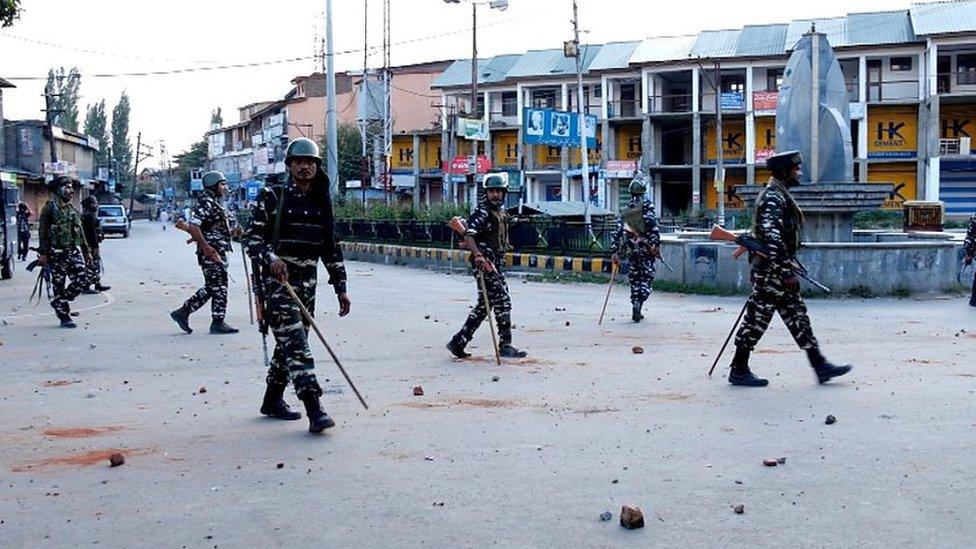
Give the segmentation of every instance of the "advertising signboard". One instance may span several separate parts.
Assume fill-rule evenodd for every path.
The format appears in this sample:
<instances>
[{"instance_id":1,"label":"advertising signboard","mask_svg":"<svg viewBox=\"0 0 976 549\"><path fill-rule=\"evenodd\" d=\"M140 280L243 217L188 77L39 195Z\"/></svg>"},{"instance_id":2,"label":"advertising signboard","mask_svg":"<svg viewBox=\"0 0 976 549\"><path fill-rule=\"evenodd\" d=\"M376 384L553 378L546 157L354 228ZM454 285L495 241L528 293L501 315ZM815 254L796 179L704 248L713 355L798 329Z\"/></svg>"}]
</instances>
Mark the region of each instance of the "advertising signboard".
<instances>
[{"instance_id":1,"label":"advertising signboard","mask_svg":"<svg viewBox=\"0 0 976 549\"><path fill-rule=\"evenodd\" d=\"M910 106L886 107L879 106L870 108L868 114L868 158L903 158L908 159L917 157L918 144L917 131L918 112L916 107Z\"/></svg>"},{"instance_id":2,"label":"advertising signboard","mask_svg":"<svg viewBox=\"0 0 976 549\"><path fill-rule=\"evenodd\" d=\"M525 108L523 112L523 143L537 145L546 145L560 147L578 147L580 143L581 127L578 114L570 112L547 109ZM597 117L592 115L586 115L586 130L587 146L591 148L596 147L596 139Z\"/></svg>"}]
</instances>

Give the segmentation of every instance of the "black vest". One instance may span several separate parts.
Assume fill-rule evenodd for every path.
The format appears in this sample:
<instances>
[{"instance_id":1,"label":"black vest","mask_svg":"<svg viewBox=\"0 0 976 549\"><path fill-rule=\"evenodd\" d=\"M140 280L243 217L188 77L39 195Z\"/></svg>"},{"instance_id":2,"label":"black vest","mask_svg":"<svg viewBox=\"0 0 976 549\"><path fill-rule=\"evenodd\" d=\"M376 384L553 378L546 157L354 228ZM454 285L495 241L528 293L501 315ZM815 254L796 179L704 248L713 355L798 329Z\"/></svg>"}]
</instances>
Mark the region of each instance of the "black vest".
<instances>
[{"instance_id":1,"label":"black vest","mask_svg":"<svg viewBox=\"0 0 976 549\"><path fill-rule=\"evenodd\" d=\"M297 193L286 186L276 193L278 204L275 221L275 231L276 253L281 256L299 259L316 259L322 256L324 250L329 244L326 239L332 238L332 222L328 196L321 192Z\"/></svg>"}]
</instances>

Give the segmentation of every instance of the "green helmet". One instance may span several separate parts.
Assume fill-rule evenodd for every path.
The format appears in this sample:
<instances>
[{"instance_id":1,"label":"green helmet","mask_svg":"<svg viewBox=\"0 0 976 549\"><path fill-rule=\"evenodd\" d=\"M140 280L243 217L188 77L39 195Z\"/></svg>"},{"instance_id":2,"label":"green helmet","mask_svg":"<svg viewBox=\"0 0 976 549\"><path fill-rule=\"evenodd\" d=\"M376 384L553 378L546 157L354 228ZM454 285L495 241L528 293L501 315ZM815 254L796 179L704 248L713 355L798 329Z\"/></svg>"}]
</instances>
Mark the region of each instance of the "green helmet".
<instances>
[{"instance_id":1,"label":"green helmet","mask_svg":"<svg viewBox=\"0 0 976 549\"><path fill-rule=\"evenodd\" d=\"M57 193L62 187L66 186L70 187L73 183L74 179L68 176L60 175L55 177L47 183L47 187L50 192Z\"/></svg>"},{"instance_id":2,"label":"green helmet","mask_svg":"<svg viewBox=\"0 0 976 549\"><path fill-rule=\"evenodd\" d=\"M647 185L643 178L639 177L635 177L631 182L629 186L629 191L632 196L637 196L644 195L647 190Z\"/></svg>"},{"instance_id":3,"label":"green helmet","mask_svg":"<svg viewBox=\"0 0 976 549\"><path fill-rule=\"evenodd\" d=\"M211 171L203 175L202 182L203 187L209 189L214 188L222 182L226 182L226 179L222 172L216 171Z\"/></svg>"},{"instance_id":4,"label":"green helmet","mask_svg":"<svg viewBox=\"0 0 976 549\"><path fill-rule=\"evenodd\" d=\"M321 159L318 145L310 139L306 138L299 138L290 142L286 148L285 163L288 164L291 159L299 157L304 157L313 158L321 166Z\"/></svg>"},{"instance_id":5,"label":"green helmet","mask_svg":"<svg viewBox=\"0 0 976 549\"><path fill-rule=\"evenodd\" d=\"M499 189L508 192L509 187L508 174L506 173L495 173L493 174L486 174L483 181L483 186L485 190L492 189Z\"/></svg>"}]
</instances>

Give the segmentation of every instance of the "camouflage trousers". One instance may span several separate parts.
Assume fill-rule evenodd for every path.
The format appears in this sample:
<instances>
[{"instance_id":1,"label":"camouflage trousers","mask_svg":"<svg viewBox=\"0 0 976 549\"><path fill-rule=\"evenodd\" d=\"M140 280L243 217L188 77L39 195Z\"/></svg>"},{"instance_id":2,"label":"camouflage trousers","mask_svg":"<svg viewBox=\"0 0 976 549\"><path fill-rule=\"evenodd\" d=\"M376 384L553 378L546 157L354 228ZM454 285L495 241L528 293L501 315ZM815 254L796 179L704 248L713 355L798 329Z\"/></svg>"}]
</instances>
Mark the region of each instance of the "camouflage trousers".
<instances>
[{"instance_id":1,"label":"camouflage trousers","mask_svg":"<svg viewBox=\"0 0 976 549\"><path fill-rule=\"evenodd\" d=\"M748 301L744 318L736 336L735 346L753 350L767 329L774 313L778 312L799 347L805 350L818 349L818 343L813 333L806 306L799 292L786 289L781 280L763 275L754 277L754 286Z\"/></svg>"},{"instance_id":2,"label":"camouflage trousers","mask_svg":"<svg viewBox=\"0 0 976 549\"><path fill-rule=\"evenodd\" d=\"M266 275L262 277L267 320L275 339L275 346L267 377L267 384L275 386L285 386L291 381L299 398L309 394L321 396L322 392L314 373L314 359L310 350L308 340L309 326L304 319L300 309L284 286L272 277ZM310 314L314 315L317 280L317 266L315 261L301 265L288 261L289 282Z\"/></svg>"},{"instance_id":3,"label":"camouflage trousers","mask_svg":"<svg viewBox=\"0 0 976 549\"><path fill-rule=\"evenodd\" d=\"M66 317L70 312L69 302L75 299L88 284L88 269L80 249L73 248L65 251L52 252L49 258L51 269L51 281L53 292L53 297L50 302L51 306L59 317ZM66 281L69 277L71 281L66 287Z\"/></svg>"},{"instance_id":4,"label":"camouflage trousers","mask_svg":"<svg viewBox=\"0 0 976 549\"><path fill-rule=\"evenodd\" d=\"M221 254L222 263L216 263L202 256L197 255L204 279L204 286L199 289L182 306L192 312L199 310L209 299L211 302L211 309L213 320L218 322L223 320L225 316L227 303L227 291L228 279L226 263L226 255Z\"/></svg>"},{"instance_id":5,"label":"camouflage trousers","mask_svg":"<svg viewBox=\"0 0 976 549\"><path fill-rule=\"evenodd\" d=\"M653 258L646 254L638 253L631 253L629 260L629 266L628 277L630 286L631 300L632 305L641 306L649 297L652 291L652 284L654 280L656 270Z\"/></svg>"},{"instance_id":6,"label":"camouflage trousers","mask_svg":"<svg viewBox=\"0 0 976 549\"><path fill-rule=\"evenodd\" d=\"M489 302L495 315L497 325L500 345L510 344L512 339L511 300L506 281L502 272L495 272L483 273ZM476 271L475 277L477 292L476 302L461 329L455 336L464 346L470 341L476 331L487 316L487 310Z\"/></svg>"},{"instance_id":7,"label":"camouflage trousers","mask_svg":"<svg viewBox=\"0 0 976 549\"><path fill-rule=\"evenodd\" d=\"M96 254L93 254L93 260L91 264L87 265L88 280L86 286L95 285L96 287L101 286L101 279L100 258L98 258Z\"/></svg>"}]
</instances>

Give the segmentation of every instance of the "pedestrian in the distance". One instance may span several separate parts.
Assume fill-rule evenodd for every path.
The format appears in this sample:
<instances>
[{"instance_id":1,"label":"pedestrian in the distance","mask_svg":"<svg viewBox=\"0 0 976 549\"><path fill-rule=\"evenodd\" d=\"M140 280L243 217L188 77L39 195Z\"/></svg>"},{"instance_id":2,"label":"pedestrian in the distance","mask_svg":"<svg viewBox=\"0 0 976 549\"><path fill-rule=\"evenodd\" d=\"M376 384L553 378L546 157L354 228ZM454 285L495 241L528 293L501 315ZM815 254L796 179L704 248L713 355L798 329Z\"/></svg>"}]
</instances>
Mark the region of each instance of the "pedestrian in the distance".
<instances>
[{"instance_id":1,"label":"pedestrian in the distance","mask_svg":"<svg viewBox=\"0 0 976 549\"><path fill-rule=\"evenodd\" d=\"M18 260L26 261L29 250L30 238L30 220L32 213L26 203L20 202L17 209L16 216L16 221L18 241Z\"/></svg>"}]
</instances>

